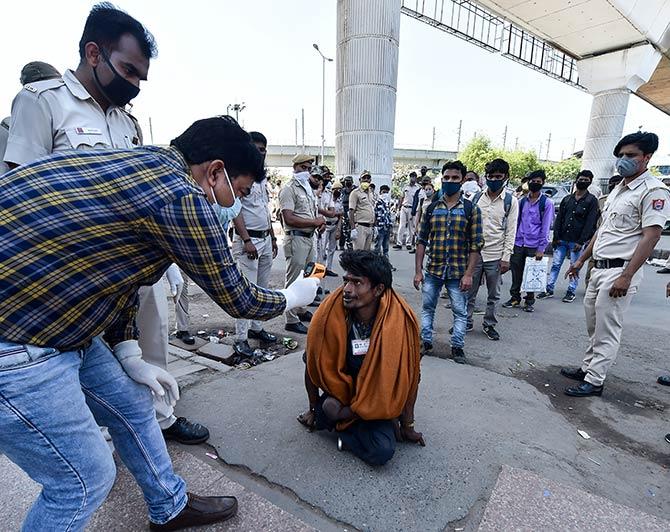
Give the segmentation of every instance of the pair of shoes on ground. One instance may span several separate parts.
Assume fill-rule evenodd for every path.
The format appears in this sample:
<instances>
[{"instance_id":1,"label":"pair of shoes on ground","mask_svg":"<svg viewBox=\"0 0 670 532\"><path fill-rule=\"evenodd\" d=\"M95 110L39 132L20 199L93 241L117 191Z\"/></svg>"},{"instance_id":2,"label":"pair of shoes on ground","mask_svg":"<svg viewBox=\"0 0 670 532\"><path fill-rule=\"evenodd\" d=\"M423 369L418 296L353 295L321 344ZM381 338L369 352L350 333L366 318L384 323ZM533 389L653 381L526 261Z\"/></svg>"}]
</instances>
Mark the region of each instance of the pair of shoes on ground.
<instances>
[{"instance_id":1,"label":"pair of shoes on ground","mask_svg":"<svg viewBox=\"0 0 670 532\"><path fill-rule=\"evenodd\" d=\"M521 306L521 302L519 299L511 298L509 300L502 304L502 308L521 308L523 311L531 313L534 312L534 302L525 301L524 307Z\"/></svg>"},{"instance_id":2,"label":"pair of shoes on ground","mask_svg":"<svg viewBox=\"0 0 670 532\"><path fill-rule=\"evenodd\" d=\"M483 326L483 331L486 336L491 340L496 341L500 340L500 336L494 326L489 325L487 326ZM466 333L470 332L474 330L474 325L470 323L466 325ZM451 327L448 332L449 334L453 334L453 327Z\"/></svg>"},{"instance_id":3,"label":"pair of shoes on ground","mask_svg":"<svg viewBox=\"0 0 670 532\"><path fill-rule=\"evenodd\" d=\"M564 392L567 396L578 397L601 396L604 389L604 385L596 386L584 380L587 374L580 368L576 368L564 368L560 370L561 375L573 380L580 381L580 385L573 387L567 387Z\"/></svg>"},{"instance_id":4,"label":"pair of shoes on ground","mask_svg":"<svg viewBox=\"0 0 670 532\"><path fill-rule=\"evenodd\" d=\"M210 433L206 427L198 423L189 422L185 417L178 417L174 423L169 427L161 431L165 440L176 441L183 444L192 445L203 443L209 439Z\"/></svg>"},{"instance_id":5,"label":"pair of shoes on ground","mask_svg":"<svg viewBox=\"0 0 670 532\"><path fill-rule=\"evenodd\" d=\"M572 303L576 298L575 293L567 291L565 296L562 298L562 302L568 303ZM536 298L542 300L550 298L554 296L554 292L551 290L547 290L547 291L539 293Z\"/></svg>"}]
</instances>

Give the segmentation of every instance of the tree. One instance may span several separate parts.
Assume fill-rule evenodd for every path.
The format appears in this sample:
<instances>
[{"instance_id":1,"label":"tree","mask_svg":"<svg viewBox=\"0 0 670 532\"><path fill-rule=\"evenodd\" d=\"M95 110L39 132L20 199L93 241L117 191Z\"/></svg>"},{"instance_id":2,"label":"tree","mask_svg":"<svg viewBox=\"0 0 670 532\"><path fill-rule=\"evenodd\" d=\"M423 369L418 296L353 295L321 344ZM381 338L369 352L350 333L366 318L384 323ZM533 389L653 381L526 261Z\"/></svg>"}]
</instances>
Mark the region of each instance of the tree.
<instances>
[{"instance_id":1,"label":"tree","mask_svg":"<svg viewBox=\"0 0 670 532\"><path fill-rule=\"evenodd\" d=\"M510 178L514 180L519 180L529 172L541 168L540 164L535 153L531 151L523 151L519 150L511 151L493 147L489 138L481 136L472 140L459 154L459 159L466 165L469 170L473 170L480 174L484 173L486 164L492 160L498 158L505 159L510 165Z\"/></svg>"},{"instance_id":2,"label":"tree","mask_svg":"<svg viewBox=\"0 0 670 532\"><path fill-rule=\"evenodd\" d=\"M547 181L554 182L573 181L575 178L581 167L581 161L574 157L572 157L555 163L551 162L543 164L547 175Z\"/></svg>"}]
</instances>

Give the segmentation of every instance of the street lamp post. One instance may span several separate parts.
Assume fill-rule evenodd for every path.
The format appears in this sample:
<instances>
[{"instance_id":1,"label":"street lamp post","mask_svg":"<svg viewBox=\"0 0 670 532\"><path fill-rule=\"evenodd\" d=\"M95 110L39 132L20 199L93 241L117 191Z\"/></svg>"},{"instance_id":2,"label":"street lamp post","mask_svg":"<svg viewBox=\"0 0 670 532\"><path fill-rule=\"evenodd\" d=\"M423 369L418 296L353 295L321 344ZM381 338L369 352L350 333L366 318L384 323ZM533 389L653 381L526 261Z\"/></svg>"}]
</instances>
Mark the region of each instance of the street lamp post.
<instances>
[{"instance_id":1,"label":"street lamp post","mask_svg":"<svg viewBox=\"0 0 670 532\"><path fill-rule=\"evenodd\" d=\"M235 110L236 119L239 123L239 113L247 107L243 101L241 104L237 103L233 104L228 104L227 107L227 114L231 114L230 113L231 108L234 112Z\"/></svg>"},{"instance_id":2,"label":"street lamp post","mask_svg":"<svg viewBox=\"0 0 670 532\"><path fill-rule=\"evenodd\" d=\"M325 134L325 67L326 61L331 62L334 60L325 56L321 51L316 43L314 43L313 46L315 50L319 53L322 59L322 127L321 138L320 161L323 165L324 156Z\"/></svg>"}]
</instances>

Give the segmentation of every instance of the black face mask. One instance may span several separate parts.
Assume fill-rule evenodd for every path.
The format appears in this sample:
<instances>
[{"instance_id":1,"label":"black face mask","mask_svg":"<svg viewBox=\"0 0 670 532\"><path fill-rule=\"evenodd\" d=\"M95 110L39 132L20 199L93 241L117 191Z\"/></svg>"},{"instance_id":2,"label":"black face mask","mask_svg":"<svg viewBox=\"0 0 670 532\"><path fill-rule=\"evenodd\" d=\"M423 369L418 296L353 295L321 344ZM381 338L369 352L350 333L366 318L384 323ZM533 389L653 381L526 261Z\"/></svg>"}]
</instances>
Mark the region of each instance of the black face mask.
<instances>
[{"instance_id":1,"label":"black face mask","mask_svg":"<svg viewBox=\"0 0 670 532\"><path fill-rule=\"evenodd\" d=\"M537 192L541 190L543 185L542 183L532 182L531 181L528 185L530 191L535 192Z\"/></svg>"},{"instance_id":2,"label":"black face mask","mask_svg":"<svg viewBox=\"0 0 670 532\"><path fill-rule=\"evenodd\" d=\"M586 181L577 181L576 184L576 188L579 190L587 190L590 185L590 183Z\"/></svg>"},{"instance_id":3,"label":"black face mask","mask_svg":"<svg viewBox=\"0 0 670 532\"><path fill-rule=\"evenodd\" d=\"M126 105L139 94L140 89L124 78L118 73L104 51L100 47L100 52L103 58L114 75L113 79L106 85L102 86L97 73L97 67L93 68L95 82L98 88L109 101L116 106L123 107Z\"/></svg>"}]
</instances>

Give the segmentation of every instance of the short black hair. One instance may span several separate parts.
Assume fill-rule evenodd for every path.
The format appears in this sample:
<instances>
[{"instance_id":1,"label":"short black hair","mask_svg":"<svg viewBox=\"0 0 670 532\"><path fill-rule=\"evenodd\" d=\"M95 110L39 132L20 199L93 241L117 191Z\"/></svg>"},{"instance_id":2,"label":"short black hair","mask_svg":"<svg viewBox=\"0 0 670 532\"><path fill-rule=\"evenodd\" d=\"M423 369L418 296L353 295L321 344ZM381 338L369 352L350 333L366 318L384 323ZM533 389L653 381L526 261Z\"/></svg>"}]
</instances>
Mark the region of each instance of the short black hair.
<instances>
[{"instance_id":1,"label":"short black hair","mask_svg":"<svg viewBox=\"0 0 670 532\"><path fill-rule=\"evenodd\" d=\"M243 174L250 175L259 183L265 176L263 157L257 147L252 143L250 135L240 127L238 123L231 116L218 116L196 121L183 133L171 141L170 145L176 147L182 154L188 164L198 164L219 159L224 162L226 171L231 179Z\"/></svg>"},{"instance_id":2,"label":"short black hair","mask_svg":"<svg viewBox=\"0 0 670 532\"><path fill-rule=\"evenodd\" d=\"M614 149L613 154L617 158L622 147L626 145L635 145L645 154L652 154L656 152L658 148L659 140L658 136L655 133L638 131L638 132L626 135L618 142Z\"/></svg>"},{"instance_id":3,"label":"short black hair","mask_svg":"<svg viewBox=\"0 0 670 532\"><path fill-rule=\"evenodd\" d=\"M153 35L138 21L109 2L101 2L92 8L87 18L79 45L80 60L85 58L85 45L89 42L94 42L101 46L112 50L124 34L129 34L135 37L145 58L151 59L157 56L157 46Z\"/></svg>"},{"instance_id":4,"label":"short black hair","mask_svg":"<svg viewBox=\"0 0 670 532\"><path fill-rule=\"evenodd\" d=\"M373 287L383 284L387 288L391 288L392 284L392 274L391 265L388 259L382 255L368 250L349 250L342 253L339 260L341 266L344 271L359 276L368 278Z\"/></svg>"},{"instance_id":5,"label":"short black hair","mask_svg":"<svg viewBox=\"0 0 670 532\"><path fill-rule=\"evenodd\" d=\"M576 179L580 177L588 177L592 182L594 177L594 176L593 172L587 169L583 169L577 174Z\"/></svg>"},{"instance_id":6,"label":"short black hair","mask_svg":"<svg viewBox=\"0 0 670 532\"><path fill-rule=\"evenodd\" d=\"M459 160L455 160L453 161L447 161L442 167L441 173L444 174L446 170L452 169L453 170L458 170L464 178L467 172L467 167Z\"/></svg>"},{"instance_id":7,"label":"short black hair","mask_svg":"<svg viewBox=\"0 0 670 532\"><path fill-rule=\"evenodd\" d=\"M409 177L418 177L416 172L414 171L413 171L409 173Z\"/></svg>"},{"instance_id":8,"label":"short black hair","mask_svg":"<svg viewBox=\"0 0 670 532\"><path fill-rule=\"evenodd\" d=\"M540 169L532 171L527 175L529 181L535 178L541 178L543 182L546 181L546 174L544 169Z\"/></svg>"},{"instance_id":9,"label":"short black hair","mask_svg":"<svg viewBox=\"0 0 670 532\"><path fill-rule=\"evenodd\" d=\"M390 187L388 185L384 184L380 186L380 192L385 191L390 191Z\"/></svg>"},{"instance_id":10,"label":"short black hair","mask_svg":"<svg viewBox=\"0 0 670 532\"><path fill-rule=\"evenodd\" d=\"M491 161L485 165L485 174L501 173L505 175L509 175L510 167L508 162L500 158L496 158Z\"/></svg>"},{"instance_id":11,"label":"short black hair","mask_svg":"<svg viewBox=\"0 0 670 532\"><path fill-rule=\"evenodd\" d=\"M257 131L250 131L249 134L251 138L252 142L261 144L267 147L267 140L265 136L261 133Z\"/></svg>"}]
</instances>

